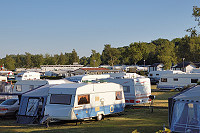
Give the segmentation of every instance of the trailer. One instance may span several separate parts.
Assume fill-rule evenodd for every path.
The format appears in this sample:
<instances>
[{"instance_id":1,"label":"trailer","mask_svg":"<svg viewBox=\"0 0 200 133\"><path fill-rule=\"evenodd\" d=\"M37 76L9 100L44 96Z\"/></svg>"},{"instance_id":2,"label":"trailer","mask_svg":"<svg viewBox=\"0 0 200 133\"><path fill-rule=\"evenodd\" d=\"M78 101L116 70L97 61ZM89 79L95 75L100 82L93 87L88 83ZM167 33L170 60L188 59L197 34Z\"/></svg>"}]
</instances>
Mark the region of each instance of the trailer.
<instances>
[{"instance_id":1,"label":"trailer","mask_svg":"<svg viewBox=\"0 0 200 133\"><path fill-rule=\"evenodd\" d=\"M12 93L21 94L34 89L45 85L47 84L51 85L52 84L60 84L67 83L71 82L65 79L61 79L59 80L20 80L16 82L14 87Z\"/></svg>"},{"instance_id":2,"label":"trailer","mask_svg":"<svg viewBox=\"0 0 200 133\"><path fill-rule=\"evenodd\" d=\"M89 82L101 79L109 78L111 76L108 74L105 74L101 75L78 75L66 78L66 79L70 81L79 83L82 82Z\"/></svg>"},{"instance_id":3,"label":"trailer","mask_svg":"<svg viewBox=\"0 0 200 133\"><path fill-rule=\"evenodd\" d=\"M157 84L159 81L162 75L170 74L183 73L182 71L178 70L163 70L161 71L153 71L149 72L148 77L149 77L152 84Z\"/></svg>"},{"instance_id":4,"label":"trailer","mask_svg":"<svg viewBox=\"0 0 200 133\"><path fill-rule=\"evenodd\" d=\"M49 94L48 96L44 114L51 120L82 120L90 118L95 118L100 121L103 117L105 115L122 112L124 110L125 104L125 100L123 91L123 87L121 85L113 83L76 83L72 84L63 84L50 87Z\"/></svg>"},{"instance_id":5,"label":"trailer","mask_svg":"<svg viewBox=\"0 0 200 133\"><path fill-rule=\"evenodd\" d=\"M5 82L7 82L7 77L5 76L0 76L0 81Z\"/></svg>"},{"instance_id":6,"label":"trailer","mask_svg":"<svg viewBox=\"0 0 200 133\"><path fill-rule=\"evenodd\" d=\"M123 73L119 74L113 74L109 75L112 77L105 79L104 80L104 81L109 82L111 82L119 84L123 86L123 90L124 92L126 105L134 105L146 103L150 103L151 101L152 100L148 97L151 95L151 88L150 79L143 76L139 75L135 73L126 73L122 74Z\"/></svg>"},{"instance_id":7,"label":"trailer","mask_svg":"<svg viewBox=\"0 0 200 133\"><path fill-rule=\"evenodd\" d=\"M30 72L28 71L26 72L19 73L16 75L16 79L17 81L22 80L36 80L40 79L40 73L38 72Z\"/></svg>"},{"instance_id":8,"label":"trailer","mask_svg":"<svg viewBox=\"0 0 200 133\"><path fill-rule=\"evenodd\" d=\"M199 81L200 83L200 73L184 73L184 72L181 74L170 74L162 75L157 86L157 88L162 89L175 89L179 90L185 87L185 86L192 85L196 85Z\"/></svg>"}]
</instances>

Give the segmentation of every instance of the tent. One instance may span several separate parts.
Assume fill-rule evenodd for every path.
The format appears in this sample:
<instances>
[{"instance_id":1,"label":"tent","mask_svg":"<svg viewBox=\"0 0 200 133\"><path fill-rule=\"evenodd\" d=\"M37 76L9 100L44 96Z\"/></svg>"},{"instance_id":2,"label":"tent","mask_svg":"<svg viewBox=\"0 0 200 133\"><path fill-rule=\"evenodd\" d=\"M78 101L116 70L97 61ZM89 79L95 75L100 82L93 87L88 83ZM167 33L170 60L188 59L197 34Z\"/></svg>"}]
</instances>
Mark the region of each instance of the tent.
<instances>
[{"instance_id":1,"label":"tent","mask_svg":"<svg viewBox=\"0 0 200 133\"><path fill-rule=\"evenodd\" d=\"M32 91L28 92L24 94L22 94L20 104L19 110L17 118L17 123L26 124L28 124L37 123L37 119L38 120L43 117L44 109L44 108L46 104L46 100L47 98L50 85L46 85Z\"/></svg>"},{"instance_id":2,"label":"tent","mask_svg":"<svg viewBox=\"0 0 200 133\"><path fill-rule=\"evenodd\" d=\"M50 87L51 87L57 84L48 84L41 87L37 88L33 90L31 90L22 94L20 98L20 104L19 111L17 117L17 123L24 124L28 124L39 123L39 121L43 118L44 114L44 110L46 105L47 98L49 91ZM74 82L67 81L67 79L65 83L72 83ZM63 84L62 82L59 84Z\"/></svg>"},{"instance_id":3,"label":"tent","mask_svg":"<svg viewBox=\"0 0 200 133\"><path fill-rule=\"evenodd\" d=\"M194 87L192 87L168 99L169 107L169 122L170 130L173 132L196 132L200 133L200 85Z\"/></svg>"}]
</instances>

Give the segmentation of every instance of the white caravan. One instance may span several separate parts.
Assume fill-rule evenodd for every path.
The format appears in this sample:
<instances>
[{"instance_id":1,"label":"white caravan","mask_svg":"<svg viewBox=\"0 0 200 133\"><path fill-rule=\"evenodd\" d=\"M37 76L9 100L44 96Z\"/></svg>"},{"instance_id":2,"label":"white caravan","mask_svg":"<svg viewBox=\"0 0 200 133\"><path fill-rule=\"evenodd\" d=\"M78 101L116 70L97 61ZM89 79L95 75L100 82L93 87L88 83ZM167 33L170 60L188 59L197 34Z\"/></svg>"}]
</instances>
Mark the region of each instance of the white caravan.
<instances>
[{"instance_id":1,"label":"white caravan","mask_svg":"<svg viewBox=\"0 0 200 133\"><path fill-rule=\"evenodd\" d=\"M16 79L17 81L22 80L36 80L40 79L40 73L38 72L22 72L24 73L20 73L16 75Z\"/></svg>"},{"instance_id":2,"label":"white caravan","mask_svg":"<svg viewBox=\"0 0 200 133\"><path fill-rule=\"evenodd\" d=\"M185 86L190 85L196 85L199 81L200 83L200 73L184 73L184 72L181 74L170 74L162 75L160 80L159 81L159 85L158 83L157 88L162 89L177 89L177 90L181 89Z\"/></svg>"},{"instance_id":3,"label":"white caravan","mask_svg":"<svg viewBox=\"0 0 200 133\"><path fill-rule=\"evenodd\" d=\"M24 93L28 91L32 90L41 86L43 86L47 84L51 85L54 84L60 84L69 83L73 83L69 81L64 79L59 79L61 80L21 80L16 82L12 92L18 94Z\"/></svg>"},{"instance_id":4,"label":"white caravan","mask_svg":"<svg viewBox=\"0 0 200 133\"><path fill-rule=\"evenodd\" d=\"M0 76L0 81L7 82L7 77L5 76Z\"/></svg>"},{"instance_id":5,"label":"white caravan","mask_svg":"<svg viewBox=\"0 0 200 133\"><path fill-rule=\"evenodd\" d=\"M103 75L78 75L66 78L68 80L74 82L86 82L95 81L95 80L108 78L111 76L107 74Z\"/></svg>"},{"instance_id":6,"label":"white caravan","mask_svg":"<svg viewBox=\"0 0 200 133\"><path fill-rule=\"evenodd\" d=\"M103 115L107 115L109 114L122 112L124 110L125 102L123 90L122 86L118 84L112 83L75 83L73 84L63 84L50 87L49 94L48 96L44 115L51 119L49 120L83 120L83 119L96 117L98 119L96 120L101 120L103 116Z\"/></svg>"},{"instance_id":7,"label":"white caravan","mask_svg":"<svg viewBox=\"0 0 200 133\"><path fill-rule=\"evenodd\" d=\"M178 70L164 70L162 71L153 71L149 72L148 76L150 79L152 83L158 83L158 81L159 81L161 76L163 75L170 74L183 73L182 71Z\"/></svg>"},{"instance_id":8,"label":"white caravan","mask_svg":"<svg viewBox=\"0 0 200 133\"><path fill-rule=\"evenodd\" d=\"M126 105L133 105L145 103L148 103L152 100L148 97L151 95L151 88L150 79L143 76L139 75L135 73L126 73L122 74L123 73L119 74L110 74L111 78L105 79L105 81L110 82L117 83L123 86L123 87L125 98Z\"/></svg>"}]
</instances>

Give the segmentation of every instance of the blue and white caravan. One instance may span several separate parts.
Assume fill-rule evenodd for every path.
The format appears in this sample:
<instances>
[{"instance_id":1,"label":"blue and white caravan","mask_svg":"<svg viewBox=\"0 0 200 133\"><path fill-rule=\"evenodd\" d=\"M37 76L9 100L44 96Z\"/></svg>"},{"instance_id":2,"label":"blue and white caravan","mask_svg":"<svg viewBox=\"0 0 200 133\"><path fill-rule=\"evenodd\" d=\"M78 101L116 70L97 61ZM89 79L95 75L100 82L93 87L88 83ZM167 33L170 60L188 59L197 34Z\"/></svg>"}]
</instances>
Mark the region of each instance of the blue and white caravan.
<instances>
[{"instance_id":1,"label":"blue and white caravan","mask_svg":"<svg viewBox=\"0 0 200 133\"><path fill-rule=\"evenodd\" d=\"M125 100L123 91L123 87L121 85L114 83L88 83L90 84L82 83L76 83L74 84L63 84L50 87L49 94L47 99L47 103L45 107L45 115L49 117L51 121L52 120L81 120L94 117L98 119L96 120L101 120L103 117L105 115L122 112L124 110L125 104Z\"/></svg>"}]
</instances>

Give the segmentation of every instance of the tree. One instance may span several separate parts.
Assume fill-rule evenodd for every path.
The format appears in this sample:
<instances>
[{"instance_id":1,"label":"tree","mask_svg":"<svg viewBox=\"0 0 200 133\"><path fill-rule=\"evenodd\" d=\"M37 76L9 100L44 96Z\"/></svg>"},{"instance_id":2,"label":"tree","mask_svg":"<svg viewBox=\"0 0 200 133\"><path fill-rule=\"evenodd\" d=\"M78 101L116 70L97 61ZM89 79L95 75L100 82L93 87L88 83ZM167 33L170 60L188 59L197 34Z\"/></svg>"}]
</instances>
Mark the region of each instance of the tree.
<instances>
[{"instance_id":1,"label":"tree","mask_svg":"<svg viewBox=\"0 0 200 133\"><path fill-rule=\"evenodd\" d=\"M98 67L101 63L101 56L98 52L97 54L95 50L92 50L92 53L90 57L90 66L93 67Z\"/></svg>"},{"instance_id":2,"label":"tree","mask_svg":"<svg viewBox=\"0 0 200 133\"><path fill-rule=\"evenodd\" d=\"M25 64L26 68L31 68L33 64L32 63L32 55L30 53L26 52L25 53L25 58L26 56L25 60Z\"/></svg>"},{"instance_id":3,"label":"tree","mask_svg":"<svg viewBox=\"0 0 200 133\"><path fill-rule=\"evenodd\" d=\"M102 61L104 64L108 64L112 66L113 66L119 63L120 62L119 59L120 55L120 51L116 48L111 48L111 45L110 44L106 44L105 46L104 44L104 49L102 53Z\"/></svg>"},{"instance_id":4,"label":"tree","mask_svg":"<svg viewBox=\"0 0 200 133\"><path fill-rule=\"evenodd\" d=\"M176 51L178 58L179 61L182 61L182 58L184 58L189 61L195 62L199 62L200 60L200 36L196 37L192 37L186 36L184 37L179 41L177 46L176 47Z\"/></svg>"},{"instance_id":5,"label":"tree","mask_svg":"<svg viewBox=\"0 0 200 133\"><path fill-rule=\"evenodd\" d=\"M24 66L23 65L22 56L18 54L17 55L15 59L15 66L16 68L20 68Z\"/></svg>"},{"instance_id":6,"label":"tree","mask_svg":"<svg viewBox=\"0 0 200 133\"><path fill-rule=\"evenodd\" d=\"M79 63L79 58L76 51L75 50L74 48L70 56L70 57L69 61L71 65L72 64L75 62Z\"/></svg>"},{"instance_id":7,"label":"tree","mask_svg":"<svg viewBox=\"0 0 200 133\"><path fill-rule=\"evenodd\" d=\"M195 16L195 21L199 22L198 23L199 26L200 24L200 8L196 6L193 6L193 14L192 14L194 18Z\"/></svg>"},{"instance_id":8,"label":"tree","mask_svg":"<svg viewBox=\"0 0 200 133\"><path fill-rule=\"evenodd\" d=\"M55 58L48 54L45 54L44 63L46 65L55 65L56 61Z\"/></svg>"},{"instance_id":9,"label":"tree","mask_svg":"<svg viewBox=\"0 0 200 133\"><path fill-rule=\"evenodd\" d=\"M6 68L9 70L15 70L15 60L10 56L12 55L6 55L5 60L5 65L4 63L5 67Z\"/></svg>"},{"instance_id":10,"label":"tree","mask_svg":"<svg viewBox=\"0 0 200 133\"><path fill-rule=\"evenodd\" d=\"M80 64L85 66L89 64L88 63L89 57L82 56L84 57L80 58Z\"/></svg>"},{"instance_id":11,"label":"tree","mask_svg":"<svg viewBox=\"0 0 200 133\"><path fill-rule=\"evenodd\" d=\"M164 64L164 69L170 69L172 65L172 63L176 63L175 64L177 63L177 58L175 52L175 44L166 39L158 39L152 42L153 43L157 46L156 49L157 59Z\"/></svg>"},{"instance_id":12,"label":"tree","mask_svg":"<svg viewBox=\"0 0 200 133\"><path fill-rule=\"evenodd\" d=\"M141 47L140 43L133 43L135 44L131 43L129 46L129 50L128 48L129 54L129 58L130 62L135 64L136 66L136 63L142 59L143 58L142 54Z\"/></svg>"},{"instance_id":13,"label":"tree","mask_svg":"<svg viewBox=\"0 0 200 133\"><path fill-rule=\"evenodd\" d=\"M63 55L62 51L59 57L58 64L63 65L65 64L65 55Z\"/></svg>"},{"instance_id":14,"label":"tree","mask_svg":"<svg viewBox=\"0 0 200 133\"><path fill-rule=\"evenodd\" d=\"M32 56L32 61L34 65L32 66L34 67L38 67L39 69L40 65L43 65L44 61L43 55L41 54L37 54Z\"/></svg>"},{"instance_id":15,"label":"tree","mask_svg":"<svg viewBox=\"0 0 200 133\"><path fill-rule=\"evenodd\" d=\"M129 56L128 52L128 48L130 47L126 46L123 46L125 47L121 47L117 48L120 53L119 57L119 61L121 61L118 63L122 65L123 64L129 65L130 61L129 63L129 59L128 54Z\"/></svg>"}]
</instances>

